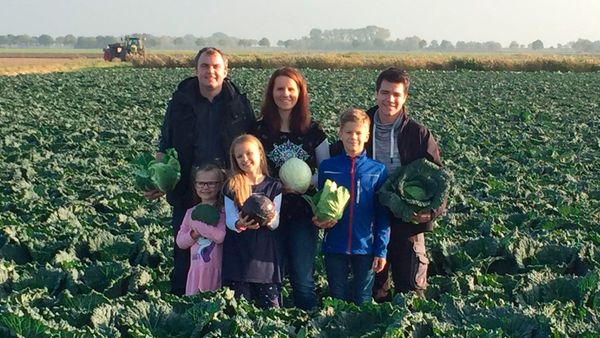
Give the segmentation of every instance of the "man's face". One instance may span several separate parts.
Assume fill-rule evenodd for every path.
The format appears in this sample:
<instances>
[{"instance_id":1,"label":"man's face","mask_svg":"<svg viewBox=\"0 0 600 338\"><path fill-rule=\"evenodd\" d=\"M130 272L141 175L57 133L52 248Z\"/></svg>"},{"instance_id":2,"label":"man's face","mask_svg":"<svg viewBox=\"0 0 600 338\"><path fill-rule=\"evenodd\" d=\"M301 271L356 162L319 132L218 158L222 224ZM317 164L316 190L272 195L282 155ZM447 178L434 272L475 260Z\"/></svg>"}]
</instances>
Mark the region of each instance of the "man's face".
<instances>
[{"instance_id":1,"label":"man's face","mask_svg":"<svg viewBox=\"0 0 600 338\"><path fill-rule=\"evenodd\" d=\"M379 110L380 118L387 121L395 119L400 113L402 108L408 97L405 91L405 87L403 83L398 83L388 82L387 80L383 80L379 89L376 95L376 99Z\"/></svg>"},{"instance_id":2,"label":"man's face","mask_svg":"<svg viewBox=\"0 0 600 338\"><path fill-rule=\"evenodd\" d=\"M200 87L210 90L220 89L222 87L223 81L227 75L227 71L222 56L218 53L206 54L208 53L204 53L199 57L197 65L196 74L199 81Z\"/></svg>"},{"instance_id":3,"label":"man's face","mask_svg":"<svg viewBox=\"0 0 600 338\"><path fill-rule=\"evenodd\" d=\"M339 136L343 144L344 148L346 152L349 156L358 156L363 152L365 144L368 140L369 136L369 125L365 123L350 122L346 122L340 130L339 132Z\"/></svg>"}]
</instances>

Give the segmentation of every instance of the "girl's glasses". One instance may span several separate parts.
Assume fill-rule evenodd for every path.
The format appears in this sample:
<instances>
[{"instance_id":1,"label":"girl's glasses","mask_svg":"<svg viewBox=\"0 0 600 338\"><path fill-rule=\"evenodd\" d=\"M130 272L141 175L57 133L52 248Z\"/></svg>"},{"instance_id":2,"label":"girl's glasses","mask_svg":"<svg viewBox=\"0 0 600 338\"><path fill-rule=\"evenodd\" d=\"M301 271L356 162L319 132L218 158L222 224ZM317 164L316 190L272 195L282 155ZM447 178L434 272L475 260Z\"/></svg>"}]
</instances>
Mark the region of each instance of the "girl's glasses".
<instances>
[{"instance_id":1,"label":"girl's glasses","mask_svg":"<svg viewBox=\"0 0 600 338\"><path fill-rule=\"evenodd\" d=\"M221 182L217 181L195 181L195 185L198 187L211 188L215 188Z\"/></svg>"}]
</instances>

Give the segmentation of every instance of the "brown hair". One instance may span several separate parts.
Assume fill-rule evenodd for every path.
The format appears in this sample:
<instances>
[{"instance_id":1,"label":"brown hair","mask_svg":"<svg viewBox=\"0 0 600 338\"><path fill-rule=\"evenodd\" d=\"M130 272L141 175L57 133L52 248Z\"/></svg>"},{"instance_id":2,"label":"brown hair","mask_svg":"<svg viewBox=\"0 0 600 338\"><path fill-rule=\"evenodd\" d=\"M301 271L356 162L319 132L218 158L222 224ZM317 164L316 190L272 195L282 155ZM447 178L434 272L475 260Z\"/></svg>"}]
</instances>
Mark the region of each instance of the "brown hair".
<instances>
[{"instance_id":1,"label":"brown hair","mask_svg":"<svg viewBox=\"0 0 600 338\"><path fill-rule=\"evenodd\" d=\"M260 170L263 175L268 176L268 171L265 153L262 143L254 136L249 134L244 134L237 137L232 143L230 149L230 153L231 171L227 186L230 191L234 193L234 201L239 210L244 202L252 194L251 185L247 182L245 173L239 166L235 157L235 146L245 143L254 143L257 147L260 153L260 165L259 163Z\"/></svg>"},{"instance_id":2,"label":"brown hair","mask_svg":"<svg viewBox=\"0 0 600 338\"><path fill-rule=\"evenodd\" d=\"M228 68L228 60L226 56L223 51L215 47L205 47L201 49L200 49L196 55L194 59L194 68L197 72L198 65L198 61L202 55L202 54L206 53L207 55L211 55L218 54L222 57L224 65L225 70L229 69Z\"/></svg>"},{"instance_id":3,"label":"brown hair","mask_svg":"<svg viewBox=\"0 0 600 338\"><path fill-rule=\"evenodd\" d=\"M404 86L405 94L408 94L408 90L410 85L410 79L408 71L393 67L390 67L379 74L379 75L376 81L376 92L378 92L380 88L383 81L385 80L391 83L402 83Z\"/></svg>"},{"instance_id":4,"label":"brown hair","mask_svg":"<svg viewBox=\"0 0 600 338\"><path fill-rule=\"evenodd\" d=\"M354 108L350 108L343 110L340 114L339 119L339 123L340 131L346 123L351 122L359 123L361 126L364 125L370 126L370 117L362 110Z\"/></svg>"},{"instance_id":5,"label":"brown hair","mask_svg":"<svg viewBox=\"0 0 600 338\"><path fill-rule=\"evenodd\" d=\"M195 183L196 177L199 172L217 171L219 179L220 184L218 188L219 194L218 192L217 200L215 206L220 211L223 207L223 203L222 186L225 181L227 177L226 171L217 165L213 163L207 163L197 167L192 167L191 177L193 196L193 203L197 204L202 202L201 198L197 195L195 187Z\"/></svg>"},{"instance_id":6,"label":"brown hair","mask_svg":"<svg viewBox=\"0 0 600 338\"><path fill-rule=\"evenodd\" d=\"M279 134L281 123L281 118L278 112L278 108L274 100L273 93L276 78L280 76L286 76L293 80L297 85L299 90L297 103L292 109L290 120L290 128L293 133L299 135L305 134L309 128L311 120L311 113L309 107L309 101L306 81L300 72L296 69L292 67L283 67L276 70L271 76L268 82L261 109L262 117L265 122L268 126L272 135Z\"/></svg>"}]
</instances>

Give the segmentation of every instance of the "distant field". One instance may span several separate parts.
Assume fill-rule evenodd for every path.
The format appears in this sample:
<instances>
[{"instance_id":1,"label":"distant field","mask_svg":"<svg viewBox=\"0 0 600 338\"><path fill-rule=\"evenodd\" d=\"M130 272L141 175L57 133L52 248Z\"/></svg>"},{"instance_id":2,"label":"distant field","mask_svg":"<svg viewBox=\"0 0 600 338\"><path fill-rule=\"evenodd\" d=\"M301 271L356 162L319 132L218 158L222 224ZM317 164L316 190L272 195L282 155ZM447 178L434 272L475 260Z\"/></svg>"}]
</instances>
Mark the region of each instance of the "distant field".
<instances>
[{"instance_id":1,"label":"distant field","mask_svg":"<svg viewBox=\"0 0 600 338\"><path fill-rule=\"evenodd\" d=\"M74 71L86 68L111 67L119 65L118 62L112 63L106 62L100 59L80 58L74 58L56 57L52 58L32 57L27 58L23 57L18 58L14 57L7 58L0 54L0 76L5 75L12 75L36 73L48 73L70 71Z\"/></svg>"},{"instance_id":2,"label":"distant field","mask_svg":"<svg viewBox=\"0 0 600 338\"><path fill-rule=\"evenodd\" d=\"M229 57L229 63L231 68L259 68L268 69L287 65L299 68L330 69L382 69L393 65L410 70L466 70L489 71L546 71L575 72L600 72L600 54L553 54L547 51L522 53L501 52L495 53L454 52L450 53L432 52L393 52L389 51L377 52L314 52L307 51L297 52L277 48L257 49L244 50L225 50ZM0 59L20 59L9 64L9 70L6 61L0 64L0 75L28 72L36 72L37 68L43 72L63 70L60 66L55 70L54 66L61 63L72 64L71 60L79 60L75 63L88 65L80 60L86 59L97 61L103 65L101 49L0 49ZM192 67L195 50L155 50L149 49L145 57L135 57L130 60L133 67L148 68L161 68ZM15 71L13 63L18 63L20 68ZM30 66L23 70L24 65ZM47 61L47 68L43 60Z\"/></svg>"}]
</instances>

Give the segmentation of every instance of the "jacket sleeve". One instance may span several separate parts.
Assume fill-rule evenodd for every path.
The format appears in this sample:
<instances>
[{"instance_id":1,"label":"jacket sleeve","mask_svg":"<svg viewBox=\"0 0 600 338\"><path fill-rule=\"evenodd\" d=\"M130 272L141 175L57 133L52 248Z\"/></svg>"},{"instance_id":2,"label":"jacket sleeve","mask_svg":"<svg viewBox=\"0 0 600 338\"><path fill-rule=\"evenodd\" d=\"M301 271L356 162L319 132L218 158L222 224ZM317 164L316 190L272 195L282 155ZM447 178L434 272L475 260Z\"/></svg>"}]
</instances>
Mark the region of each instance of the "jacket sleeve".
<instances>
[{"instance_id":1,"label":"jacket sleeve","mask_svg":"<svg viewBox=\"0 0 600 338\"><path fill-rule=\"evenodd\" d=\"M390 237L390 215L388 209L380 203L376 192L374 195L374 208L373 231L374 235L373 252L374 256L379 257L386 257L387 253L387 247ZM384 167L375 187L374 191L377 192L385 182L387 178L387 171Z\"/></svg>"},{"instance_id":2,"label":"jacket sleeve","mask_svg":"<svg viewBox=\"0 0 600 338\"><path fill-rule=\"evenodd\" d=\"M187 210L179 230L176 237L176 242L177 246L181 249L187 249L191 247L196 241L191 237L190 233L191 229L190 227L191 217L191 209Z\"/></svg>"},{"instance_id":3,"label":"jacket sleeve","mask_svg":"<svg viewBox=\"0 0 600 338\"><path fill-rule=\"evenodd\" d=\"M442 164L440 150L435 139L429 130L425 129L425 131L422 136L423 141L422 145L425 149L426 153L426 159L442 167ZM440 207L432 210L432 220L433 220L441 215L445 212L447 204L447 199L445 199Z\"/></svg>"},{"instance_id":4,"label":"jacket sleeve","mask_svg":"<svg viewBox=\"0 0 600 338\"><path fill-rule=\"evenodd\" d=\"M226 233L225 226L225 217L224 213L221 213L219 221L215 226L211 225L201 222L192 220L190 226L192 228L196 231L202 236L220 245L224 241L225 233Z\"/></svg>"},{"instance_id":5,"label":"jacket sleeve","mask_svg":"<svg viewBox=\"0 0 600 338\"><path fill-rule=\"evenodd\" d=\"M171 100L168 104L160 131L157 147L157 151L164 153L166 149L173 147L172 145L171 124L172 106L173 102Z\"/></svg>"}]
</instances>

